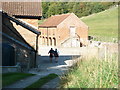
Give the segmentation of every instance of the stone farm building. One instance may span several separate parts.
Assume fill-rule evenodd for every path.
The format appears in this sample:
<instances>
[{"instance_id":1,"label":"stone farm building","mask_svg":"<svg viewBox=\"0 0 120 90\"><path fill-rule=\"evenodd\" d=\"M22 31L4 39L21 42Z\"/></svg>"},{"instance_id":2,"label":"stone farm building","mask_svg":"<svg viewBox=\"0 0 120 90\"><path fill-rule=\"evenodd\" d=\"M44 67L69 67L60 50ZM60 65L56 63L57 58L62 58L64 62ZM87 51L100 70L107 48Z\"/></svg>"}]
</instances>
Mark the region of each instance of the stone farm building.
<instances>
[{"instance_id":1,"label":"stone farm building","mask_svg":"<svg viewBox=\"0 0 120 90\"><path fill-rule=\"evenodd\" d=\"M2 45L2 65L3 73L7 72L16 71L18 70L18 65L19 66L21 67L19 70L29 70L31 68L36 66L36 61L37 49L38 37L40 34L40 32L38 32L38 19L41 19L42 14L41 9L41 3L39 2L0 2L0 13L2 24L2 31L0 31L0 37L1 35L2 39L0 39L0 45Z\"/></svg>"},{"instance_id":2,"label":"stone farm building","mask_svg":"<svg viewBox=\"0 0 120 90\"><path fill-rule=\"evenodd\" d=\"M76 47L86 46L87 45L88 37L88 26L83 22L73 13L68 13L70 14L65 14L52 16L46 20L40 25L39 26L39 31L41 32L40 39L40 43L41 45L54 46Z\"/></svg>"}]
</instances>

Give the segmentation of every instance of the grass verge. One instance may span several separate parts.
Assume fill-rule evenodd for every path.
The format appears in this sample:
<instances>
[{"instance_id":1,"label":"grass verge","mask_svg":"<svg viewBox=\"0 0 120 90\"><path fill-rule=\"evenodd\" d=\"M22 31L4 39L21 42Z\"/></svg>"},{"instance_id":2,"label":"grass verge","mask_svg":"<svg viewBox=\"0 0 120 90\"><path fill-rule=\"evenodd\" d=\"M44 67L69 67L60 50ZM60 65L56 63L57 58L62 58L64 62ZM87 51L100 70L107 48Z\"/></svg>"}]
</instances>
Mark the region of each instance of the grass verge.
<instances>
[{"instance_id":1,"label":"grass verge","mask_svg":"<svg viewBox=\"0 0 120 90\"><path fill-rule=\"evenodd\" d=\"M117 56L115 55L114 54L112 58L108 58L105 62L104 58L103 60L98 60L100 59L93 58L89 60L82 60L82 62L81 62L68 73L68 74L61 77L62 81L61 79L61 88L118 88L118 67Z\"/></svg>"},{"instance_id":2,"label":"grass verge","mask_svg":"<svg viewBox=\"0 0 120 90\"><path fill-rule=\"evenodd\" d=\"M6 74L2 74L2 86L4 87L11 84L15 83L15 82L30 76L32 76L36 74L23 73L4 73Z\"/></svg>"},{"instance_id":3,"label":"grass verge","mask_svg":"<svg viewBox=\"0 0 120 90\"><path fill-rule=\"evenodd\" d=\"M29 89L28 90L31 88L39 88L43 86L44 84L57 77L59 76L55 74L50 74L46 76L39 79L39 80L27 87L26 86L25 90Z\"/></svg>"}]
</instances>

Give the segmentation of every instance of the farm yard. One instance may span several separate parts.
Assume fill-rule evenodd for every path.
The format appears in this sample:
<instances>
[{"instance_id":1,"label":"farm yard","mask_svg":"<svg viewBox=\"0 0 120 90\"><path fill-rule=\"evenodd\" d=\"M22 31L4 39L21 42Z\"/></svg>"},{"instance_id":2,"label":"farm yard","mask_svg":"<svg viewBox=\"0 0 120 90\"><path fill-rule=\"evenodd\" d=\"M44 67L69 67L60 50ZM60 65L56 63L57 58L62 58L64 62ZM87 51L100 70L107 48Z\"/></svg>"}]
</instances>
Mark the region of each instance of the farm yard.
<instances>
[{"instance_id":1,"label":"farm yard","mask_svg":"<svg viewBox=\"0 0 120 90\"><path fill-rule=\"evenodd\" d=\"M12 29L8 28L10 26L6 24L7 29L5 28L6 31L17 30L22 32L18 32L17 31L19 38L17 42L12 42L14 47L10 49L13 51L18 51L11 54L5 49L8 55L10 56L15 53L16 53L13 58L15 58L14 69L13 66L4 66L6 68L2 69L7 71L2 74L4 82L2 80L3 85L3 89L12 88L20 88L24 89L37 88L59 88L57 89L72 88L108 88L117 89L119 84L118 71L118 52L119 54L118 47L118 6L114 5L116 3L65 3L64 2L60 3L53 2L51 3L42 3L43 12L41 12L41 8L39 11L43 14L38 13L40 14L36 17L33 12L33 17L29 16L28 15L29 19L33 18L40 18L34 21L33 22L37 27L36 28L29 23L30 22L32 23L32 20L26 20L26 21L17 19L17 17L7 16L8 20L5 19L2 21L8 21L12 26ZM61 22L62 24L58 24L61 28L63 24L68 28L66 29L68 36L64 39L59 34L66 36L65 28L53 30L51 29L59 26L55 25L51 26L49 25L56 22L62 20L61 15L66 15L64 14L68 15L67 24ZM55 51L52 52L52 59L50 56L50 51L51 47L54 50L58 49L58 56L56 59L55 55ZM84 26L84 23L88 26L85 33L85 27L79 29L74 25L83 26ZM29 33L26 33L27 29L31 32L31 31L36 34L33 41L33 35ZM40 27L44 22L48 23L48 26L42 26L45 30L40 29ZM67 44L61 45L55 44L60 40ZM82 40L84 41L87 40L87 45L81 43L81 38L85 35ZM73 36L76 41L80 44L77 46L71 45L76 42L73 40ZM69 10L64 10L59 7L64 4L63 6L68 5L65 9ZM52 22L46 22L50 16L55 18L50 20ZM70 12L76 17L69 17ZM80 35L77 34L77 29L82 34ZM16 37L12 37L11 41L18 37L15 35ZM23 28L14 29L19 26ZM80 20L84 22L77 22L75 21ZM67 17L64 17L63 21L65 21ZM56 17L50 15L58 16L55 22ZM70 26L69 23L71 20L72 24ZM92 38L88 40L89 35ZM12 71L14 73L5 73ZM20 23L22 26L15 24ZM61 31L56 34L57 30ZM78 8L79 4L82 8ZM25 31L23 27L27 27ZM20 44L20 48L16 46ZM73 9L68 9L72 6ZM32 6L36 4L31 3ZM15 26L11 23L14 22ZM19 73L16 73L17 69ZM113 7L109 7L112 5L113 4ZM22 50L21 46L24 47ZM37 2L36 5L39 6ZM72 30L75 32L70 32ZM23 40L26 42L21 42ZM24 30L24 36L22 31L23 32ZM88 8L90 5L90 9ZM54 7L57 6L58 4L58 7ZM15 72L14 70L15 67Z\"/></svg>"}]
</instances>

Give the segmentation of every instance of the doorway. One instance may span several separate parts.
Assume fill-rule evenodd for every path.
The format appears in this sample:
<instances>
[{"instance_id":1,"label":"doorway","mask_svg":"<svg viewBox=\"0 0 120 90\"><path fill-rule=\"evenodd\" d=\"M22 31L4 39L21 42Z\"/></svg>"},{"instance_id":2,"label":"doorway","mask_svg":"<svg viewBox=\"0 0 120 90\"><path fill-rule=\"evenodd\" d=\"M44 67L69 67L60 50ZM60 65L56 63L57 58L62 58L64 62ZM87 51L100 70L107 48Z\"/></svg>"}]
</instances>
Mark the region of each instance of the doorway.
<instances>
[{"instance_id":1,"label":"doorway","mask_svg":"<svg viewBox=\"0 0 120 90\"><path fill-rule=\"evenodd\" d=\"M70 37L74 37L76 33L76 27L74 26L70 26Z\"/></svg>"},{"instance_id":2,"label":"doorway","mask_svg":"<svg viewBox=\"0 0 120 90\"><path fill-rule=\"evenodd\" d=\"M2 66L14 66L15 64L15 48L9 44L7 43L2 43Z\"/></svg>"}]
</instances>

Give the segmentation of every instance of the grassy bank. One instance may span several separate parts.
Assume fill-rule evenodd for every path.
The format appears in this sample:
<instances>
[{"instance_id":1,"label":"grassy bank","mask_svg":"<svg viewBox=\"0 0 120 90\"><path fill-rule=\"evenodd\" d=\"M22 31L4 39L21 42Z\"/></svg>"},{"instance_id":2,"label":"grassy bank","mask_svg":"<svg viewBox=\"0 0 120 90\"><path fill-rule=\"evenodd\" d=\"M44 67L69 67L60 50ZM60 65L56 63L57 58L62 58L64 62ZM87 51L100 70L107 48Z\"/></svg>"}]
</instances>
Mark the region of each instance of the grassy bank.
<instances>
[{"instance_id":1,"label":"grassy bank","mask_svg":"<svg viewBox=\"0 0 120 90\"><path fill-rule=\"evenodd\" d=\"M61 88L117 88L118 86L118 67L117 56L115 55L113 55L112 58L107 59L106 62L103 58L103 60L99 60L95 58L88 60L84 60L84 58L81 62L80 61L78 65L71 70L68 74L61 77L62 81L61 79Z\"/></svg>"},{"instance_id":2,"label":"grassy bank","mask_svg":"<svg viewBox=\"0 0 120 90\"><path fill-rule=\"evenodd\" d=\"M5 73L7 74L2 74L2 85L3 87L9 85L13 83L15 83L15 82L27 77L32 76L35 74L22 73Z\"/></svg>"},{"instance_id":3,"label":"grassy bank","mask_svg":"<svg viewBox=\"0 0 120 90\"><path fill-rule=\"evenodd\" d=\"M112 41L117 38L118 38L118 8L114 8L107 10L99 13L88 16L81 19L82 21L86 23L89 27L89 35L96 37L98 40L105 41Z\"/></svg>"}]
</instances>

